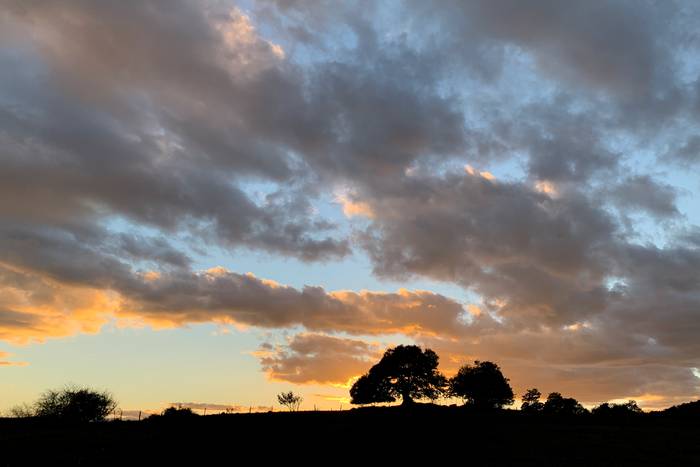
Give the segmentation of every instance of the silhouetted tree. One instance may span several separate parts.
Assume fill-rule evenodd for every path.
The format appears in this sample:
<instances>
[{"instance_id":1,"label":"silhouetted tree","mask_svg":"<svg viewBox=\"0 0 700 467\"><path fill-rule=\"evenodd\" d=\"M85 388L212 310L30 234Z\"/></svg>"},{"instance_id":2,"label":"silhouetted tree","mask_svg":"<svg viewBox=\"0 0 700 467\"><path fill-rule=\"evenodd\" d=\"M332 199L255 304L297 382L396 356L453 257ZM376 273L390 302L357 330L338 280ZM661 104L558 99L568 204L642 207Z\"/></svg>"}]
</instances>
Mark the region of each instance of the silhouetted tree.
<instances>
[{"instance_id":1,"label":"silhouetted tree","mask_svg":"<svg viewBox=\"0 0 700 467\"><path fill-rule=\"evenodd\" d=\"M299 408L303 399L301 395L296 395L291 391L287 393L280 393L277 397L279 404L286 407L291 411L298 411Z\"/></svg>"},{"instance_id":2,"label":"silhouetted tree","mask_svg":"<svg viewBox=\"0 0 700 467\"><path fill-rule=\"evenodd\" d=\"M535 413L542 411L544 404L539 400L541 396L541 392L537 388L532 388L527 390L525 394L521 398L522 403L521 407L522 412Z\"/></svg>"},{"instance_id":3,"label":"silhouetted tree","mask_svg":"<svg viewBox=\"0 0 700 467\"><path fill-rule=\"evenodd\" d=\"M616 418L627 417L641 414L644 413L634 400L629 400L628 402L619 404L604 403L594 408L591 412L594 415L600 417L605 417Z\"/></svg>"},{"instance_id":4,"label":"silhouetted tree","mask_svg":"<svg viewBox=\"0 0 700 467\"><path fill-rule=\"evenodd\" d=\"M461 367L458 372L450 381L450 394L465 399L465 404L482 409L489 409L500 408L505 405L511 405L514 401L514 395L507 378L503 376L498 365L487 361L475 361L473 366L467 364Z\"/></svg>"},{"instance_id":5,"label":"silhouetted tree","mask_svg":"<svg viewBox=\"0 0 700 467\"><path fill-rule=\"evenodd\" d=\"M569 416L572 415L582 415L588 413L588 410L583 407L575 398L564 398L559 392L554 392L549 394L543 408L543 413Z\"/></svg>"},{"instance_id":6,"label":"silhouetted tree","mask_svg":"<svg viewBox=\"0 0 700 467\"><path fill-rule=\"evenodd\" d=\"M58 390L49 390L43 393L35 404L35 415L40 417L55 418L75 422L90 422L103 420L116 409L117 404L109 392L99 392L88 388L71 386Z\"/></svg>"},{"instance_id":7,"label":"silhouetted tree","mask_svg":"<svg viewBox=\"0 0 700 467\"><path fill-rule=\"evenodd\" d=\"M365 404L379 402L392 402L401 396L403 405L409 405L416 399L426 398L435 399L442 395L447 384L447 379L437 370L439 358L435 352L430 349L423 350L417 345L400 345L386 350L381 360L370 369L368 373L357 380L350 390L351 404Z\"/></svg>"}]
</instances>

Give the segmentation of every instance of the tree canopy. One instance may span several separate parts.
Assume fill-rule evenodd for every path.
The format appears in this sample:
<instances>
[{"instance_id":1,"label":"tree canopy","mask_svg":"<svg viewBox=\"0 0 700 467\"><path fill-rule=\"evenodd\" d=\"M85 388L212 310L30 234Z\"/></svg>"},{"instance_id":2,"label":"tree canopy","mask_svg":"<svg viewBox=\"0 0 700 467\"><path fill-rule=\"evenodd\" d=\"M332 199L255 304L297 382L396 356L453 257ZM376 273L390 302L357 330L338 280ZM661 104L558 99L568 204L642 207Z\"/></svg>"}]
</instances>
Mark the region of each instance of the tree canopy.
<instances>
[{"instance_id":1,"label":"tree canopy","mask_svg":"<svg viewBox=\"0 0 700 467\"><path fill-rule=\"evenodd\" d=\"M380 402L392 402L401 397L403 406L410 404L416 399L428 398L435 399L442 395L447 384L447 379L437 370L439 358L436 353L430 349L423 349L415 345L400 345L386 351L381 360L370 369L368 373L359 378L352 387L350 391L352 404L366 404Z\"/></svg>"},{"instance_id":2,"label":"tree canopy","mask_svg":"<svg viewBox=\"0 0 700 467\"><path fill-rule=\"evenodd\" d=\"M493 409L512 404L514 400L514 395L507 378L504 377L498 365L488 361L475 361L473 366L468 364L461 367L458 372L450 381L450 395L465 399L465 404L479 409Z\"/></svg>"}]
</instances>

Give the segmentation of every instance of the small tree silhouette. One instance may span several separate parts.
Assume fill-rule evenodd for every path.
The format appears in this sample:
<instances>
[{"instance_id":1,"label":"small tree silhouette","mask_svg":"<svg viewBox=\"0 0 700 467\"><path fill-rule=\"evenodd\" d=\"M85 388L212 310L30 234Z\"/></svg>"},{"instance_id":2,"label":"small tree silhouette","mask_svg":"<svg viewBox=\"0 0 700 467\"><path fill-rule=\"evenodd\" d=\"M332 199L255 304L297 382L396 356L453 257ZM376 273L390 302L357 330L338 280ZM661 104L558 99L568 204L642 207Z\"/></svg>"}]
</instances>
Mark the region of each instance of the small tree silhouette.
<instances>
[{"instance_id":1,"label":"small tree silhouette","mask_svg":"<svg viewBox=\"0 0 700 467\"><path fill-rule=\"evenodd\" d=\"M549 394L543 408L542 413L569 416L583 415L588 413L588 410L581 405L575 398L565 398L559 392L554 392Z\"/></svg>"},{"instance_id":2,"label":"small tree silhouette","mask_svg":"<svg viewBox=\"0 0 700 467\"><path fill-rule=\"evenodd\" d=\"M467 364L460 368L458 372L450 381L450 394L464 399L466 405L481 409L493 409L512 404L514 400L514 395L507 378L503 376L498 365L487 361L475 361L473 366Z\"/></svg>"},{"instance_id":3,"label":"small tree silhouette","mask_svg":"<svg viewBox=\"0 0 700 467\"><path fill-rule=\"evenodd\" d=\"M525 394L521 398L522 403L521 405L521 409L523 412L534 413L542 411L544 404L539 400L541 396L541 392L537 388L532 388L527 390Z\"/></svg>"},{"instance_id":4,"label":"small tree silhouette","mask_svg":"<svg viewBox=\"0 0 700 467\"><path fill-rule=\"evenodd\" d=\"M278 394L277 398L280 405L287 407L290 412L294 411L298 411L303 399L302 395L295 395L291 390L287 393L282 393Z\"/></svg>"},{"instance_id":5,"label":"small tree silhouette","mask_svg":"<svg viewBox=\"0 0 700 467\"><path fill-rule=\"evenodd\" d=\"M446 378L437 370L438 362L438 355L428 348L423 351L420 347L413 345L400 345L386 351L381 360L370 369L368 373L357 380L350 390L351 404L366 404L378 402L392 402L401 396L403 405L410 405L415 398L424 398L435 399L442 394L447 383Z\"/></svg>"},{"instance_id":6,"label":"small tree silhouette","mask_svg":"<svg viewBox=\"0 0 700 467\"><path fill-rule=\"evenodd\" d=\"M84 387L77 387L69 386L59 390L48 390L42 394L35 404L35 415L40 417L53 418L74 422L87 422L102 421L116 409L117 403L109 392L100 392Z\"/></svg>"}]
</instances>

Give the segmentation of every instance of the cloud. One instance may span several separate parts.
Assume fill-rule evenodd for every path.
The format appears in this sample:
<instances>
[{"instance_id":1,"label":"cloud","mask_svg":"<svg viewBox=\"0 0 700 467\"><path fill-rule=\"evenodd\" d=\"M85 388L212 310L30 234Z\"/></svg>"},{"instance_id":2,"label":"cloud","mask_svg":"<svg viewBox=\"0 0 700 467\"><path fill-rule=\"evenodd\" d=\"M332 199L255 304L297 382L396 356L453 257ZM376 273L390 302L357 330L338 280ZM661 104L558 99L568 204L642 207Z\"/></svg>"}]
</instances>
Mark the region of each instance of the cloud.
<instances>
[{"instance_id":1,"label":"cloud","mask_svg":"<svg viewBox=\"0 0 700 467\"><path fill-rule=\"evenodd\" d=\"M271 380L291 382L297 384L330 384L342 386L348 386L352 380L367 371L375 362L384 350L376 344L371 344L361 340L344 338L321 334L302 333L294 335L286 344L277 346L265 345L258 350L255 354L259 359L263 369Z\"/></svg>"},{"instance_id":2,"label":"cloud","mask_svg":"<svg viewBox=\"0 0 700 467\"><path fill-rule=\"evenodd\" d=\"M435 19L450 31L445 36L456 44L465 40L478 41L480 45L490 41L499 44L510 44L532 54L541 70L560 79L577 82L582 85L600 87L615 93L636 95L649 92L659 78L659 74L667 65L662 46L665 26L663 22L671 13L672 6L647 2L631 4L624 2L603 1L592 3L570 5L548 0L534 1L525 5L517 1L495 1L451 2L444 8L430 12L426 7L414 4L417 15ZM472 53L473 47L467 47L467 51ZM474 61L475 57L469 56L467 60Z\"/></svg>"},{"instance_id":3,"label":"cloud","mask_svg":"<svg viewBox=\"0 0 700 467\"><path fill-rule=\"evenodd\" d=\"M12 354L5 352L0 352L0 367L7 366L27 366L29 362L19 362L4 360L4 359L9 357Z\"/></svg>"},{"instance_id":4,"label":"cloud","mask_svg":"<svg viewBox=\"0 0 700 467\"><path fill-rule=\"evenodd\" d=\"M675 204L676 190L671 186L667 184L661 184L657 182L649 175L629 177L616 186L612 187L610 191L610 195L614 201L621 209L640 210L658 218L665 218L674 217L680 214Z\"/></svg>"},{"instance_id":5,"label":"cloud","mask_svg":"<svg viewBox=\"0 0 700 467\"><path fill-rule=\"evenodd\" d=\"M232 323L271 329L302 328L304 333L269 351L264 366L274 379L343 383L352 372L333 368L328 354L355 370L375 349L362 340L340 337L400 333L445 352L452 367L467 356L501 360L520 381L533 381L535 375L584 399L644 395L658 404L693 392L689 369L698 367L699 257L693 216L675 203L686 168L698 159L694 125L699 107L696 24L699 11L691 2L591 2L574 5L550 0L446 2L439 8L413 0L391 5L338 5L334 2L262 2L247 10L217 2L172 2L166 12L152 3L72 1L57 4L35 1L8 1L0 9L0 167L0 339L17 343L98 331L107 323L173 326L205 322ZM332 261L365 253L379 278L435 280L455 285L476 298L469 304L427 290L329 291L320 286L291 287L249 274L205 266L211 250L224 255L250 252L305 261ZM323 203L336 201L337 213L329 214Z\"/></svg>"},{"instance_id":6,"label":"cloud","mask_svg":"<svg viewBox=\"0 0 700 467\"><path fill-rule=\"evenodd\" d=\"M552 198L521 182L503 182L456 173L443 176L415 176L404 182L400 196L384 198L379 195L367 202L383 216L373 221L360 237L370 254L378 274L400 278L409 275L420 275L458 283L483 295L488 303L504 302L499 312L508 318L528 317L546 321L564 321L603 309L609 293L603 286L604 279L609 273L608 256L617 248L614 241L615 221L604 211L599 209L578 192Z\"/></svg>"},{"instance_id":7,"label":"cloud","mask_svg":"<svg viewBox=\"0 0 700 467\"><path fill-rule=\"evenodd\" d=\"M270 44L258 38L248 21L236 10L208 17L184 2L173 5L172 13L164 17L151 5L101 6L87 2L72 2L59 10L37 3L14 5L7 19L33 24L35 53L21 58L14 55L0 55L3 65L16 71L3 78L3 89L12 95L0 113L4 128L13 129L0 135L3 145L2 199L22 200L0 205L6 219L47 222L74 231L78 226L117 216L169 232L186 229L201 236L206 232L223 246L248 246L309 260L343 256L350 252L346 241L325 234L334 225L315 217L302 187L302 175L290 181L293 170L285 147L254 133L287 123L268 121L274 100L271 91L288 88L291 101L302 91L295 72L277 69L279 59ZM258 203L238 186L245 174L272 182L270 193ZM236 67L245 67L256 79L241 77ZM264 66L251 63L267 54L273 54ZM255 109L263 109L257 124L251 120ZM73 37L85 38L76 46ZM126 48L114 50L116 43ZM239 35L231 29L244 29Z\"/></svg>"},{"instance_id":8,"label":"cloud","mask_svg":"<svg viewBox=\"0 0 700 467\"><path fill-rule=\"evenodd\" d=\"M222 268L193 273L162 275L155 279L130 284L132 288L121 291L123 299L119 314L178 325L186 323L215 321L242 324L272 329L300 326L313 331L345 332L355 334L390 334L400 332L410 335L443 333L447 335L459 333L464 312L462 304L433 292L401 290L393 293L364 291L360 292L344 291L327 292L321 287L308 286L298 289L258 278L251 274L238 274Z\"/></svg>"},{"instance_id":9,"label":"cloud","mask_svg":"<svg viewBox=\"0 0 700 467\"><path fill-rule=\"evenodd\" d=\"M673 160L685 165L692 165L700 161L700 135L691 134L684 143L676 148L666 156L668 159Z\"/></svg>"},{"instance_id":10,"label":"cloud","mask_svg":"<svg viewBox=\"0 0 700 467\"><path fill-rule=\"evenodd\" d=\"M26 242L25 246L35 253L26 252L18 244L12 251L19 258L13 269L0 269L0 287L4 292L1 304L6 308L0 315L0 335L5 339L22 342L49 337L60 337L79 332L97 332L101 326L114 319L124 323L152 324L158 327L207 322L233 323L268 328L279 328L299 326L318 331L341 331L357 334L401 333L416 334L459 333L464 310L460 303L433 292L400 290L396 293L339 291L329 292L320 287L308 286L298 289L247 274L239 274L220 267L198 272L183 269L142 272L135 271L118 259L87 248L78 242L61 243L60 248L45 237L42 246L52 253L62 251L58 258L42 257L42 251L35 242ZM72 262L67 258L80 259Z\"/></svg>"}]
</instances>

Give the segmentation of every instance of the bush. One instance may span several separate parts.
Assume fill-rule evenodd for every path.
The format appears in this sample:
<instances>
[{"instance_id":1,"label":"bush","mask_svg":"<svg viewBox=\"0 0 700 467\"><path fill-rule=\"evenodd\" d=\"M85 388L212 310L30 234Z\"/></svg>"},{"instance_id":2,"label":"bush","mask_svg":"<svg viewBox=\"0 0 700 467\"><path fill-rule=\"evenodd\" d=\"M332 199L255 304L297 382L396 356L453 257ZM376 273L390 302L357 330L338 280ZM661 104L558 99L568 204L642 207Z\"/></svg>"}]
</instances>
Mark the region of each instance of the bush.
<instances>
[{"instance_id":1,"label":"bush","mask_svg":"<svg viewBox=\"0 0 700 467\"><path fill-rule=\"evenodd\" d=\"M100 392L84 387L76 387L70 386L59 390L49 390L43 393L35 404L34 415L40 417L57 419L74 422L87 422L102 421L116 409L117 403L109 392Z\"/></svg>"},{"instance_id":2,"label":"bush","mask_svg":"<svg viewBox=\"0 0 700 467\"><path fill-rule=\"evenodd\" d=\"M163 411L162 416L168 418L175 418L179 419L184 418L189 418L199 416L191 408L187 407L169 407Z\"/></svg>"},{"instance_id":3,"label":"bush","mask_svg":"<svg viewBox=\"0 0 700 467\"><path fill-rule=\"evenodd\" d=\"M296 395L291 391L287 393L280 393L277 397L279 404L286 407L291 411L298 411L303 399L302 395Z\"/></svg>"}]
</instances>

